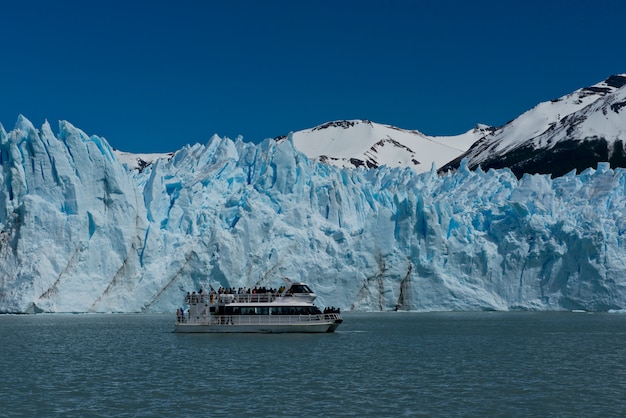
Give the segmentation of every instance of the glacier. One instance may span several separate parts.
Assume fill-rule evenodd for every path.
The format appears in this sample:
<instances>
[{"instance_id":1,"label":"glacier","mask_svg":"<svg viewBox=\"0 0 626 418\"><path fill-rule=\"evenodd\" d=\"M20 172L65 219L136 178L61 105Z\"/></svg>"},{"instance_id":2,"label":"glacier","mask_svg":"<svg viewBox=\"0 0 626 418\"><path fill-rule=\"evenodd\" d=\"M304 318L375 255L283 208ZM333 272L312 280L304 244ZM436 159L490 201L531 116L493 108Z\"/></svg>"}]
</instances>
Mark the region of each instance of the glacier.
<instances>
[{"instance_id":1,"label":"glacier","mask_svg":"<svg viewBox=\"0 0 626 418\"><path fill-rule=\"evenodd\" d=\"M214 136L205 144L190 145L138 168L123 162L104 138L89 136L68 122L60 122L57 135L46 121L40 129L22 116L9 133L0 124L0 313L73 312L172 312L181 305L184 293L204 286L245 287L280 285L282 277L305 281L316 291L320 305L358 311L541 310L573 310L606 311L626 308L626 171L601 162L594 168L552 179L549 175L525 175L518 179L509 169L470 170L464 161L456 172L438 175L435 168L421 174L407 168L348 169L330 166L311 160L295 148L292 137L279 141L268 139L258 144Z\"/></svg>"}]
</instances>

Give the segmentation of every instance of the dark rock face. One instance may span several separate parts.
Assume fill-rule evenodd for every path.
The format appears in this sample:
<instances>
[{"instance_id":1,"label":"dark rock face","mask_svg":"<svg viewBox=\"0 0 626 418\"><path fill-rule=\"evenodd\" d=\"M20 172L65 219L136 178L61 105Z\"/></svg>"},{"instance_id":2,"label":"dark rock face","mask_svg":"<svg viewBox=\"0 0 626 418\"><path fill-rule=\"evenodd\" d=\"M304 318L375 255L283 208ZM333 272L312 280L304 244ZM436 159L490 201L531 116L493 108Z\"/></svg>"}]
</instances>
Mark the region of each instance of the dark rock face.
<instances>
[{"instance_id":1,"label":"dark rock face","mask_svg":"<svg viewBox=\"0 0 626 418\"><path fill-rule=\"evenodd\" d=\"M352 120L340 120L338 121L332 121L316 127L312 130L321 130L326 129L332 127L338 127L346 129L353 127L358 123L361 123L371 125L371 121L367 120L356 121Z\"/></svg>"},{"instance_id":2,"label":"dark rock face","mask_svg":"<svg viewBox=\"0 0 626 418\"><path fill-rule=\"evenodd\" d=\"M487 170L491 168L495 169L508 167L519 179L526 173L533 174L549 174L553 177L560 177L574 170L579 173L590 167L596 167L599 162L609 162L612 168L621 167L626 167L626 155L622 141L608 143L604 138L590 138L582 141L576 140L569 140L561 141L551 150L535 149L530 146L521 147L499 158L495 158L484 162L480 165L482 169ZM470 170L479 167L470 165Z\"/></svg>"},{"instance_id":3,"label":"dark rock face","mask_svg":"<svg viewBox=\"0 0 626 418\"><path fill-rule=\"evenodd\" d=\"M615 88L620 88L626 85L626 77L621 75L612 75L604 82L608 85Z\"/></svg>"},{"instance_id":4,"label":"dark rock face","mask_svg":"<svg viewBox=\"0 0 626 418\"><path fill-rule=\"evenodd\" d=\"M501 156L495 156L484 161L480 164L468 164L468 168L475 170L480 166L482 170L509 168L519 179L525 174L549 174L554 178L562 176L573 170L579 173L588 168L595 168L599 162L609 162L612 168L626 167L626 150L622 141L609 142L603 138L589 138L584 140L570 140L560 141L555 147L548 150L535 148L529 145L520 147ZM459 158L442 167L440 173L456 169L463 158Z\"/></svg>"}]
</instances>

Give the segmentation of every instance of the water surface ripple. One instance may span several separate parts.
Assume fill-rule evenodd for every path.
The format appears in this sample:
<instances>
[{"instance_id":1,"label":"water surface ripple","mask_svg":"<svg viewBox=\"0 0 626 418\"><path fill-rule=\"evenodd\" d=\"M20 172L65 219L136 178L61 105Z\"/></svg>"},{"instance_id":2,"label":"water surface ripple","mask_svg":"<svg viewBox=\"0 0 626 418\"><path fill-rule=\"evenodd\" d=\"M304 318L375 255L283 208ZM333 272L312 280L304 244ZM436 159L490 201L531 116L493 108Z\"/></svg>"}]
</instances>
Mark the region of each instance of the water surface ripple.
<instances>
[{"instance_id":1,"label":"water surface ripple","mask_svg":"<svg viewBox=\"0 0 626 418\"><path fill-rule=\"evenodd\" d=\"M480 313L392 313L346 314L344 323L335 334L300 335L189 335L172 333L174 315L60 315L0 316L2 351L0 358L0 416L89 417L236 416L240 417L353 416L509 416L626 416L626 315L573 313Z\"/></svg>"}]
</instances>

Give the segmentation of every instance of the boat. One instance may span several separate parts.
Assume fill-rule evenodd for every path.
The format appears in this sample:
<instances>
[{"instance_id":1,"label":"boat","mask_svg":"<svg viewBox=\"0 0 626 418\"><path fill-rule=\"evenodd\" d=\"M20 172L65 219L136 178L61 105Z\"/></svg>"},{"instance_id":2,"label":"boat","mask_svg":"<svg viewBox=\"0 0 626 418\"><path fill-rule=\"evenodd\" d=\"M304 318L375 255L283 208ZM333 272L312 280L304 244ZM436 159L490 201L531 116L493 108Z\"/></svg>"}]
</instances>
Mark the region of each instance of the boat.
<instances>
[{"instance_id":1,"label":"boat","mask_svg":"<svg viewBox=\"0 0 626 418\"><path fill-rule=\"evenodd\" d=\"M276 290L272 289L221 289L217 292L211 287L210 293L202 289L198 292L188 293L184 301L188 309L179 308L175 325L175 332L180 333L333 333L343 321L339 309L327 308L322 311L313 303L317 296L305 283L286 280L287 285Z\"/></svg>"}]
</instances>

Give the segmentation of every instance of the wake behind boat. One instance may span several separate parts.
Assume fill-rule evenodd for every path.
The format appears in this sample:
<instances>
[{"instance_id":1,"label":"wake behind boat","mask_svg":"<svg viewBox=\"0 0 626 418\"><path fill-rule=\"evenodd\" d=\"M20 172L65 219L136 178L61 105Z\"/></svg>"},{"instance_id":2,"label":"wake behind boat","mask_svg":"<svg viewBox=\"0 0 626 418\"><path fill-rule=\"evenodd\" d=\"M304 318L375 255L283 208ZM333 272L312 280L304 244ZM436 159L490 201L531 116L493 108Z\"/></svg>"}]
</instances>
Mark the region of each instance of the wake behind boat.
<instances>
[{"instance_id":1,"label":"wake behind boat","mask_svg":"<svg viewBox=\"0 0 626 418\"><path fill-rule=\"evenodd\" d=\"M343 322L339 309L327 308L322 312L313 302L317 295L305 284L300 282L296 283L286 280L288 285L275 291L263 289L215 292L212 288L210 292L188 293L185 302L188 306L187 311L179 310L178 319L175 325L175 332L184 333L331 333Z\"/></svg>"}]
</instances>

